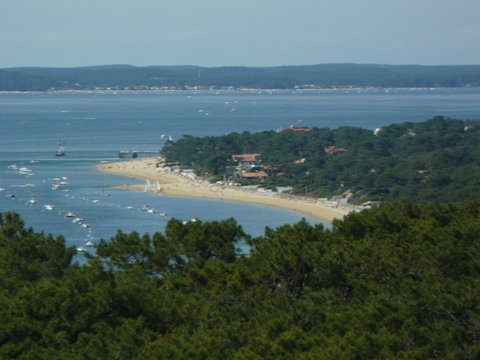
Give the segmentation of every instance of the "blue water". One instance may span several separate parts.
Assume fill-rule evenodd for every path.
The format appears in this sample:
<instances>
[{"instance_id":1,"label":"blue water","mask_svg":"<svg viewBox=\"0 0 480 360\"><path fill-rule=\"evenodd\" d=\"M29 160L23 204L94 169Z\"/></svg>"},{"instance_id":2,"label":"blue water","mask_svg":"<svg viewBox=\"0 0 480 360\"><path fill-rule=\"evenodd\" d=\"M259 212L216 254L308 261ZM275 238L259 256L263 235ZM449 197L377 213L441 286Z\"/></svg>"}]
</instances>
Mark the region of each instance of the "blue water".
<instances>
[{"instance_id":1,"label":"blue water","mask_svg":"<svg viewBox=\"0 0 480 360\"><path fill-rule=\"evenodd\" d=\"M437 115L463 119L480 119L480 89L472 89L368 90L222 92L96 92L86 93L0 93L0 190L0 211L14 210L21 214L29 227L49 233L65 235L68 245L80 246L88 240L108 239L119 229L126 231L152 232L163 230L169 218L215 220L235 217L247 232L255 236L262 233L265 226L275 227L285 223L293 223L301 219L300 215L288 211L235 203L162 196L111 189L113 185L132 183L136 180L96 172L98 162L117 160L118 151L122 149L150 150L162 148L166 137L172 136L174 140L185 134L197 136L218 135L234 132L273 130L294 124L321 127L357 126L372 129L393 123L407 121L422 121ZM60 158L53 157L59 140L65 140L67 156ZM84 220L75 224L63 215L70 211ZM147 204L157 210L153 215L142 209ZM54 211L43 208L47 204L54 205ZM21 174L22 166L30 170Z\"/></svg>"}]
</instances>

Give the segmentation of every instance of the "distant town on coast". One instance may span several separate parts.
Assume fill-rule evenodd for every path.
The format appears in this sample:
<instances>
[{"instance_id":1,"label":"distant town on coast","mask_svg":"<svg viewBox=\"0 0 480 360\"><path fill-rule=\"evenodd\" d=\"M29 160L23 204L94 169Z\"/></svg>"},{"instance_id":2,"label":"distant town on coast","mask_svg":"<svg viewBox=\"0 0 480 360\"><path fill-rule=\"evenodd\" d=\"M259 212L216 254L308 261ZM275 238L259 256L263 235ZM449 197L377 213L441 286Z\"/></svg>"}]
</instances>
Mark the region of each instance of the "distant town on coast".
<instances>
[{"instance_id":1,"label":"distant town on coast","mask_svg":"<svg viewBox=\"0 0 480 360\"><path fill-rule=\"evenodd\" d=\"M111 65L61 68L47 67L21 67L0 69L0 91L44 91L67 90L199 90L212 89L216 90L227 89L306 89L376 87L392 88L451 87L473 87L480 86L480 65L460 65L438 66L360 64L321 64L315 65L267 67L248 67L236 66L214 67L186 66L154 66L138 67L130 65Z\"/></svg>"}]
</instances>

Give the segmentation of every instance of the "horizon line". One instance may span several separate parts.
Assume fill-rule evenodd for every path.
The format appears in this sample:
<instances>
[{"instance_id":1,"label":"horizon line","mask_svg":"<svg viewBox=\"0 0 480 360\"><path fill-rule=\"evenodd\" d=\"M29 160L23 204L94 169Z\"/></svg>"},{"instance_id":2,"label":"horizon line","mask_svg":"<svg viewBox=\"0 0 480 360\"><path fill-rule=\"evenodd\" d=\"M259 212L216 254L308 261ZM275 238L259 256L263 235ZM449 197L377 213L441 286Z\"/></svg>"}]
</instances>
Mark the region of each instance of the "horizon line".
<instances>
[{"instance_id":1,"label":"horizon line","mask_svg":"<svg viewBox=\"0 0 480 360\"><path fill-rule=\"evenodd\" d=\"M268 65L264 66L250 65L220 65L210 66L187 64L165 65L158 64L156 65L137 65L116 63L106 64L84 65L74 66L76 65L62 66L52 66L32 65L14 66L0 67L1 70L31 68L69 69L80 68L90 68L113 67L127 67L140 68L163 67L188 67L212 69L217 68L270 68L293 67L307 67L316 66L339 65L375 66L401 67L405 66L432 67L459 67L480 66L480 63L476 64L440 64L434 65L413 63L407 64L370 63L342 62L329 62L327 63L303 64Z\"/></svg>"}]
</instances>

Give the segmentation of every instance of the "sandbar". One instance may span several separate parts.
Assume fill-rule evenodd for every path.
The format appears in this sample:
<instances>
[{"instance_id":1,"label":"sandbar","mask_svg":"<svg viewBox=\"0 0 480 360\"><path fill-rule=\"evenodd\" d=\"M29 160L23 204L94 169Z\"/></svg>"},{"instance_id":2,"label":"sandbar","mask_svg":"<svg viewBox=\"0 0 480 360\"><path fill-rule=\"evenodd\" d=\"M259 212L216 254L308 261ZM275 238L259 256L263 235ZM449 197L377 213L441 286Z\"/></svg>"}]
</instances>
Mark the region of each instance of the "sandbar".
<instances>
[{"instance_id":1,"label":"sandbar","mask_svg":"<svg viewBox=\"0 0 480 360\"><path fill-rule=\"evenodd\" d=\"M335 219L341 219L354 208L347 206L339 207L314 199L297 196L288 196L276 193L248 189L238 186L212 184L205 180L194 176L190 173L183 173L179 170L175 170L171 168L159 166L160 158L142 158L131 160L98 164L100 172L115 174L145 180L145 185L136 184L120 186L121 188L140 191L150 191L154 193L166 195L229 201L254 204L289 210L320 221L331 222Z\"/></svg>"}]
</instances>

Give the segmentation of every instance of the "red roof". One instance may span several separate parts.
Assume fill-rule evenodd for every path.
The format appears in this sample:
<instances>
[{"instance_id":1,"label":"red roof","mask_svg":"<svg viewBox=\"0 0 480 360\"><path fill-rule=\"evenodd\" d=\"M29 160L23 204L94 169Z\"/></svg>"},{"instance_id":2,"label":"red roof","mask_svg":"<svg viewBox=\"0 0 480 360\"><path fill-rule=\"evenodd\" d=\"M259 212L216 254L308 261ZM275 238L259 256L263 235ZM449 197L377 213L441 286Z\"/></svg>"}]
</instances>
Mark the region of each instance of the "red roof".
<instances>
[{"instance_id":1,"label":"red roof","mask_svg":"<svg viewBox=\"0 0 480 360\"><path fill-rule=\"evenodd\" d=\"M264 171L260 171L256 172L244 172L238 175L241 177L246 178L257 178L268 177L268 173Z\"/></svg>"},{"instance_id":2,"label":"red roof","mask_svg":"<svg viewBox=\"0 0 480 360\"><path fill-rule=\"evenodd\" d=\"M338 148L332 145L333 146L330 146L324 147L324 151L327 153L342 153L347 151L347 149L343 148Z\"/></svg>"},{"instance_id":3,"label":"red roof","mask_svg":"<svg viewBox=\"0 0 480 360\"><path fill-rule=\"evenodd\" d=\"M237 155L232 155L232 158L238 160L249 162L254 162L256 161L256 157L260 155L261 154L235 154Z\"/></svg>"},{"instance_id":4,"label":"red roof","mask_svg":"<svg viewBox=\"0 0 480 360\"><path fill-rule=\"evenodd\" d=\"M306 132L311 131L311 128L305 127L297 127L293 125L290 125L288 129L292 131L302 131Z\"/></svg>"}]
</instances>

